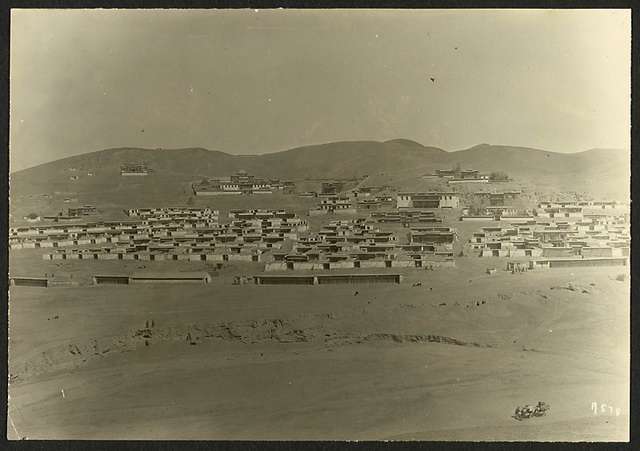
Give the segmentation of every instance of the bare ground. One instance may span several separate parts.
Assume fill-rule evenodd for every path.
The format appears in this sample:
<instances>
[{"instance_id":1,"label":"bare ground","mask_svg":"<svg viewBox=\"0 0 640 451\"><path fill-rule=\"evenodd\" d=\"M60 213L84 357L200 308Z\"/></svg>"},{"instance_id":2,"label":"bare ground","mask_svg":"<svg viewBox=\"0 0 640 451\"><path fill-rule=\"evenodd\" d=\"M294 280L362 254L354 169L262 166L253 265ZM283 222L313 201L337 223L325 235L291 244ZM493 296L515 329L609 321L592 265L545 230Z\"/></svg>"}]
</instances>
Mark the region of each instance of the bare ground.
<instances>
[{"instance_id":1,"label":"bare ground","mask_svg":"<svg viewBox=\"0 0 640 451\"><path fill-rule=\"evenodd\" d=\"M521 276L501 271L492 276L481 273L486 265L502 266L499 260L461 258L456 270L410 271L403 285L314 286L310 287L232 286L220 283L200 286L83 286L45 289L13 287L10 294L10 369L9 438L147 439L468 440L528 440L623 441L628 439L629 285L615 280L621 268L531 271ZM553 406L546 416L520 422L511 417L516 406L544 401ZM613 407L614 411L592 411L592 402Z\"/></svg>"}]
</instances>

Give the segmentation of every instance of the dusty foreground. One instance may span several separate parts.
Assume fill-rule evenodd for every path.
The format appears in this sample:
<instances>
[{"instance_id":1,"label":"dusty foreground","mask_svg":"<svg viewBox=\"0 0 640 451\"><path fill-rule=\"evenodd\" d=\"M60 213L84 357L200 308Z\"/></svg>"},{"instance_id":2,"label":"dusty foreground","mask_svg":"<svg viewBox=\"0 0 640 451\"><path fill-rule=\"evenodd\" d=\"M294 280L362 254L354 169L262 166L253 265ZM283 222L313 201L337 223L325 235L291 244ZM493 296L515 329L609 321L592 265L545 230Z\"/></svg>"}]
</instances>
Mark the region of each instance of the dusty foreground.
<instances>
[{"instance_id":1,"label":"dusty foreground","mask_svg":"<svg viewBox=\"0 0 640 451\"><path fill-rule=\"evenodd\" d=\"M371 285L295 287L207 285L197 286L82 286L67 288L12 288L10 302L10 367L9 438L50 439L115 439L494 440L624 441L628 439L629 283L615 280L622 268L555 270L512 275L503 271L487 276L463 260L457 270L409 272L403 285ZM517 422L512 416L516 406L546 401L552 408L545 416Z\"/></svg>"}]
</instances>

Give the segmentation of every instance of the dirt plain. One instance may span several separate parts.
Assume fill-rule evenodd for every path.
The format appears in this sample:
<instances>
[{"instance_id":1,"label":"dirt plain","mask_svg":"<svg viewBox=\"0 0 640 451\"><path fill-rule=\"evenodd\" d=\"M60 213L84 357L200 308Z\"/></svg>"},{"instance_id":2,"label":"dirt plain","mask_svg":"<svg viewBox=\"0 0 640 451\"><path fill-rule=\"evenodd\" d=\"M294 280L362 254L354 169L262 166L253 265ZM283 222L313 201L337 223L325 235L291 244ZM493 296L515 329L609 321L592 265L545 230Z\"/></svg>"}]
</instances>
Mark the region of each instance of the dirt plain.
<instances>
[{"instance_id":1,"label":"dirt plain","mask_svg":"<svg viewBox=\"0 0 640 451\"><path fill-rule=\"evenodd\" d=\"M12 287L10 294L10 337L9 438L50 439L213 439L300 440L514 440L620 441L628 440L629 384L629 275L619 282L622 268L559 269L513 274L503 270L506 260L461 257L455 269L407 271L402 285L301 286L233 286L227 276L217 276L210 285L102 286L84 285L46 288ZM512 416L516 406L540 401L552 405L546 416L517 422ZM500 269L493 276L483 272L489 264ZM242 267L232 272L250 274L254 268Z\"/></svg>"}]
</instances>

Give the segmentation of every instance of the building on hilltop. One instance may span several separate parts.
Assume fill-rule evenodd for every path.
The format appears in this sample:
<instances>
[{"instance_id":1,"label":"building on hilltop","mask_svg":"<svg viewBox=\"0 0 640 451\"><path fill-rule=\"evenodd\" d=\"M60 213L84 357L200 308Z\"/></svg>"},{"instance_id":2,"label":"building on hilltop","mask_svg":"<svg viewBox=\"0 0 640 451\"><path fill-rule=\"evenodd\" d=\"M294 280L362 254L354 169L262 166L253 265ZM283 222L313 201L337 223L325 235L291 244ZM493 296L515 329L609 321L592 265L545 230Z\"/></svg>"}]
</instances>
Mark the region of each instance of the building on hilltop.
<instances>
[{"instance_id":1,"label":"building on hilltop","mask_svg":"<svg viewBox=\"0 0 640 451\"><path fill-rule=\"evenodd\" d=\"M440 178L455 178L456 174L456 171L454 170L436 170L436 175Z\"/></svg>"},{"instance_id":2,"label":"building on hilltop","mask_svg":"<svg viewBox=\"0 0 640 451\"><path fill-rule=\"evenodd\" d=\"M272 194L272 186L269 181L257 178L253 175L248 174L247 171L241 170L227 180L225 179L207 179L191 185L195 195L210 195L233 194Z\"/></svg>"},{"instance_id":3,"label":"building on hilltop","mask_svg":"<svg viewBox=\"0 0 640 451\"><path fill-rule=\"evenodd\" d=\"M475 169L457 170L453 169L447 170L440 169L431 174L426 174L421 177L423 179L428 179L432 180L437 179L446 179L448 184L465 183L488 183L490 179L490 174L484 174Z\"/></svg>"},{"instance_id":4,"label":"building on hilltop","mask_svg":"<svg viewBox=\"0 0 640 451\"><path fill-rule=\"evenodd\" d=\"M120 170L122 176L146 176L148 173L148 165L143 163L139 164L128 163L121 165L121 172Z\"/></svg>"},{"instance_id":5,"label":"building on hilltop","mask_svg":"<svg viewBox=\"0 0 640 451\"><path fill-rule=\"evenodd\" d=\"M468 169L470 170L462 170L460 173L460 178L463 179L476 179L480 178L480 174L478 170Z\"/></svg>"}]
</instances>

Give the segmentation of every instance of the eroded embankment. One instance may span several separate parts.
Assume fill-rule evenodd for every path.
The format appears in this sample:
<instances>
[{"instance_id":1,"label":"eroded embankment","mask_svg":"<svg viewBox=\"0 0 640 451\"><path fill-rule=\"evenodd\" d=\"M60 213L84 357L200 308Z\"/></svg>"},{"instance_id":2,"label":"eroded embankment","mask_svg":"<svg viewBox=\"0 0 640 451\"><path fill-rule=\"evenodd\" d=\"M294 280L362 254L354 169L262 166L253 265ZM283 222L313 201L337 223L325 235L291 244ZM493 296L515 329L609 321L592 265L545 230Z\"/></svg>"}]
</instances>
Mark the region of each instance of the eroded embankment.
<instances>
[{"instance_id":1,"label":"eroded embankment","mask_svg":"<svg viewBox=\"0 0 640 451\"><path fill-rule=\"evenodd\" d=\"M126 352L165 341L186 341L194 345L208 339L214 339L240 342L246 344L270 342L287 343L312 342L320 346L332 347L359 344L375 341L408 342L430 342L463 346L492 347L497 345L463 341L454 338L436 335L422 335L375 333L349 333L332 326L327 320L336 319L332 313L323 315L306 315L285 319L262 319L239 322L208 323L160 327L150 326L117 336L113 335L55 347L30 358L24 363L11 368L10 380L14 382L24 381L38 374L71 369L81 365L90 359L114 353ZM309 322L326 324L310 325Z\"/></svg>"}]
</instances>

